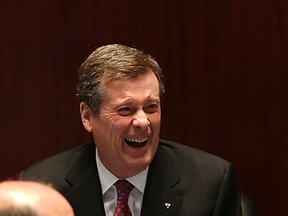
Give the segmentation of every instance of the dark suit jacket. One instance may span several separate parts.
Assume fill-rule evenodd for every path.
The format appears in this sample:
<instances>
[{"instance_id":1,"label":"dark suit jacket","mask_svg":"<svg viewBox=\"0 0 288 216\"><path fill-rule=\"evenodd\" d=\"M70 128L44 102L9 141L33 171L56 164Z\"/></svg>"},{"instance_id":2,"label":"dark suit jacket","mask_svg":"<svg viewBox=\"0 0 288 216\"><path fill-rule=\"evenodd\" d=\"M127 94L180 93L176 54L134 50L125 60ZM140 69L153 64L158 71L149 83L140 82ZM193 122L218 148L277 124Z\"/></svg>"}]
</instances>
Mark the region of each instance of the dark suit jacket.
<instances>
[{"instance_id":1,"label":"dark suit jacket","mask_svg":"<svg viewBox=\"0 0 288 216\"><path fill-rule=\"evenodd\" d=\"M234 171L231 167L231 164L220 158L193 148L167 141L160 140L156 154L149 168L147 181L144 194L141 216L228 216L241 216L240 194L237 185ZM76 216L105 216L103 204L101 188L95 158L95 143L90 143L75 148L42 161L29 168L20 175L20 179L41 181L50 183L66 197L74 209ZM166 207L165 203L171 203L170 208Z\"/></svg>"}]
</instances>

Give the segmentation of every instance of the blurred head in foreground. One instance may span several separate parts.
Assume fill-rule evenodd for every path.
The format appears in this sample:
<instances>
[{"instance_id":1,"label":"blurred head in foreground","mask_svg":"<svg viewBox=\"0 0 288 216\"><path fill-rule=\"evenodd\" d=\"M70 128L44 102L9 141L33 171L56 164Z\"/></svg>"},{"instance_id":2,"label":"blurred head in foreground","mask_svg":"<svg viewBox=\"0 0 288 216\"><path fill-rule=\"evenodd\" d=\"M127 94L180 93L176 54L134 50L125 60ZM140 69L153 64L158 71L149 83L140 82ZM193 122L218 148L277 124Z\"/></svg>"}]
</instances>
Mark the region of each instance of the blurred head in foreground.
<instances>
[{"instance_id":1,"label":"blurred head in foreground","mask_svg":"<svg viewBox=\"0 0 288 216\"><path fill-rule=\"evenodd\" d=\"M49 186L40 183L29 181L5 181L0 184L0 216L74 216L73 210L68 202L60 193Z\"/></svg>"}]
</instances>

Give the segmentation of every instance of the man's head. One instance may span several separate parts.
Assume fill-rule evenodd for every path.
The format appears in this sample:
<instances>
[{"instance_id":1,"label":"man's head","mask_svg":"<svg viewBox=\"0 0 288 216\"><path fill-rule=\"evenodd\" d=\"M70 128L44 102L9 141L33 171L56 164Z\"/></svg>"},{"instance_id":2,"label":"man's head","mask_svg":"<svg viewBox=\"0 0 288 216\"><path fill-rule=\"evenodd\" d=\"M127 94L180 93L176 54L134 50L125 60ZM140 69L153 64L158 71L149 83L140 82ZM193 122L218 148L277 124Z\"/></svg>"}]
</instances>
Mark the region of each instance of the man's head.
<instances>
[{"instance_id":1,"label":"man's head","mask_svg":"<svg viewBox=\"0 0 288 216\"><path fill-rule=\"evenodd\" d=\"M46 185L39 183L28 181L6 181L1 183L0 184L0 216L74 216L73 210L67 200L58 192L52 188Z\"/></svg>"},{"instance_id":2,"label":"man's head","mask_svg":"<svg viewBox=\"0 0 288 216\"><path fill-rule=\"evenodd\" d=\"M149 69L156 75L159 85L159 94L162 95L165 91L161 69L156 61L149 55L137 49L118 44L112 44L97 48L94 52L91 53L81 66L79 70L79 76L77 88L77 94L80 102L83 102L89 106L95 114L98 114L100 105L105 95L102 83L109 82L119 79L131 79L147 73Z\"/></svg>"},{"instance_id":3,"label":"man's head","mask_svg":"<svg viewBox=\"0 0 288 216\"><path fill-rule=\"evenodd\" d=\"M126 178L134 175L144 170L151 162L155 154L157 147L159 138L161 115L160 102L160 98L164 91L161 70L156 61L150 56L136 49L120 45L108 45L97 49L90 55L82 65L80 69L78 88L78 94L80 102L80 111L83 125L87 131L92 133L98 150L99 156L103 164L115 175L122 178Z\"/></svg>"}]
</instances>

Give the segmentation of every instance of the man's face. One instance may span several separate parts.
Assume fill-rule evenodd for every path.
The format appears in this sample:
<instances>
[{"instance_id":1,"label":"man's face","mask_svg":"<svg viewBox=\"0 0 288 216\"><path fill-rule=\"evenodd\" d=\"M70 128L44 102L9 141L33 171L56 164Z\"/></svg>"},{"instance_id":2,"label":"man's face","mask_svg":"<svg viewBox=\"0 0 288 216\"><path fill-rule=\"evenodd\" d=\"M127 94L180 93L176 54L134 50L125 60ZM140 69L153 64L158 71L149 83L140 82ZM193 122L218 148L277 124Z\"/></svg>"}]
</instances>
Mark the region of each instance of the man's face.
<instances>
[{"instance_id":1,"label":"man's face","mask_svg":"<svg viewBox=\"0 0 288 216\"><path fill-rule=\"evenodd\" d=\"M85 127L85 123L83 122L85 128L92 132L99 154L101 160L105 167L118 177L125 178L129 177L138 173L145 169L151 162L155 154L158 145L161 115L159 89L158 80L152 71L148 71L147 73L136 78L130 79L119 79L105 84L102 83L107 95L100 107L99 115L91 115L91 125L90 130Z\"/></svg>"}]
</instances>

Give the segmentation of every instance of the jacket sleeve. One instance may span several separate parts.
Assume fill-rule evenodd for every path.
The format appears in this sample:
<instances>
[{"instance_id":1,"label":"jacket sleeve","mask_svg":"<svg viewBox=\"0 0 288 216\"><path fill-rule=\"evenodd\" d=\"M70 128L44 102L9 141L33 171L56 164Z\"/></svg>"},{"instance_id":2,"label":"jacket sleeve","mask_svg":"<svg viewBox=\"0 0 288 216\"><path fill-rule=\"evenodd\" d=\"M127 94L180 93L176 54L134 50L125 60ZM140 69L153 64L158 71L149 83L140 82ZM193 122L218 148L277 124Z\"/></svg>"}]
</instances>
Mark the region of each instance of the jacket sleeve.
<instances>
[{"instance_id":1,"label":"jacket sleeve","mask_svg":"<svg viewBox=\"0 0 288 216\"><path fill-rule=\"evenodd\" d=\"M234 170L230 163L226 168L223 177L221 186L218 197L216 203L215 210L213 216L242 216L241 203L241 194L238 188L235 171Z\"/></svg>"}]
</instances>

